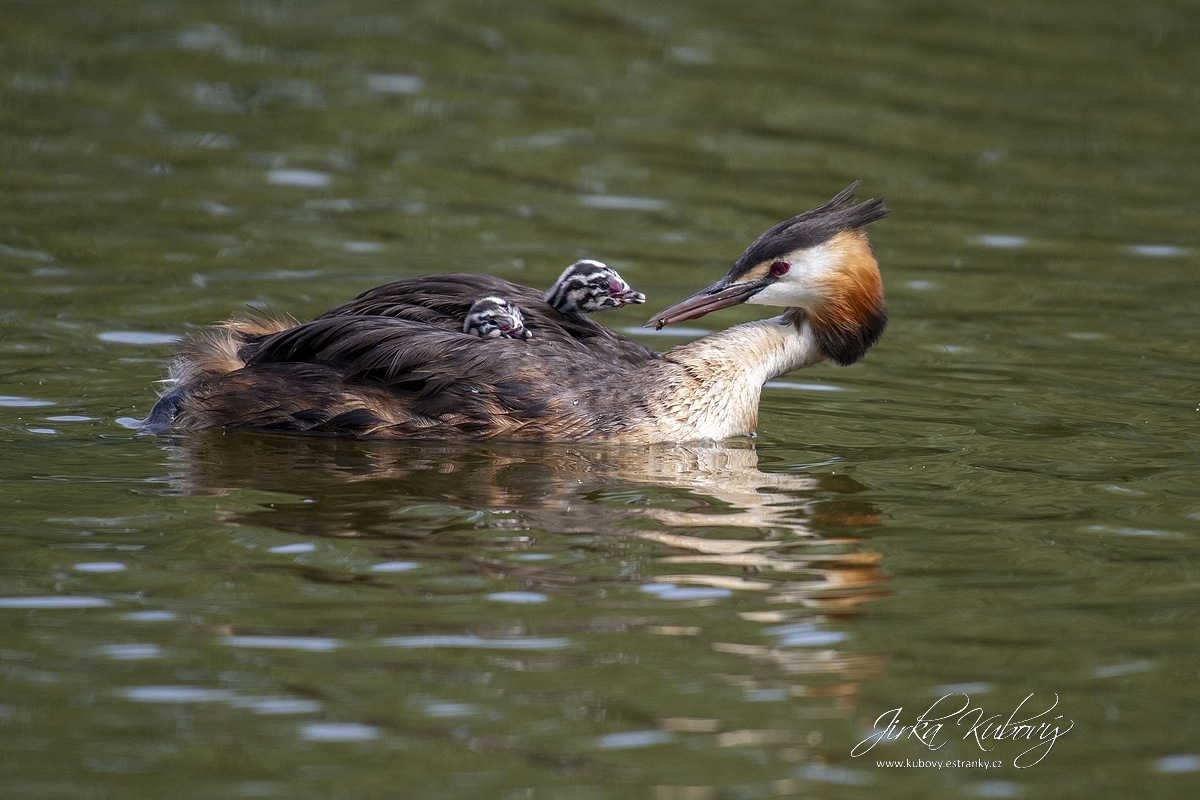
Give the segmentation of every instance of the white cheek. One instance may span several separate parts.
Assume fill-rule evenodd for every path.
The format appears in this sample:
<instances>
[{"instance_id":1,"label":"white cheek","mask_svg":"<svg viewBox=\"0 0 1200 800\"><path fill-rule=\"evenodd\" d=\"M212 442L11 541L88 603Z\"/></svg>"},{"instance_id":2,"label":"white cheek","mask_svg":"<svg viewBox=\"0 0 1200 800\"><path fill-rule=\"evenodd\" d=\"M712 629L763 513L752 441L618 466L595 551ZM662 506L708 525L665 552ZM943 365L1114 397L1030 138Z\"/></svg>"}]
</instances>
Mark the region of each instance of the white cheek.
<instances>
[{"instance_id":1,"label":"white cheek","mask_svg":"<svg viewBox=\"0 0 1200 800\"><path fill-rule=\"evenodd\" d=\"M837 268L838 256L827 242L810 249L796 251L787 255L782 260L790 264L790 271L778 280L746 301L747 303L780 307L810 307L822 303L825 298L822 289L823 279Z\"/></svg>"},{"instance_id":2,"label":"white cheek","mask_svg":"<svg viewBox=\"0 0 1200 800\"><path fill-rule=\"evenodd\" d=\"M745 303L780 307L808 307L818 302L819 296L802 285L780 280L765 288L748 299Z\"/></svg>"}]
</instances>

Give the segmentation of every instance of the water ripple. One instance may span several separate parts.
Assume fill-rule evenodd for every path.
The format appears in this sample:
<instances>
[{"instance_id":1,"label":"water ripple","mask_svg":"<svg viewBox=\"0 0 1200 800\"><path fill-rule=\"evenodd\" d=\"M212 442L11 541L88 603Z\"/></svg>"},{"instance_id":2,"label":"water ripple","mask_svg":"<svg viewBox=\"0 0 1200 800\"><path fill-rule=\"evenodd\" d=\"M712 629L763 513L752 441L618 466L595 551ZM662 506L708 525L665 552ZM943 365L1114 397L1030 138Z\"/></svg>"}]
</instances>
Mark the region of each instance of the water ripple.
<instances>
[{"instance_id":1,"label":"water ripple","mask_svg":"<svg viewBox=\"0 0 1200 800\"><path fill-rule=\"evenodd\" d=\"M334 743L339 742L356 742L374 740L381 737L381 731L378 727L357 723L313 723L303 727L301 731L301 738L307 741L326 742Z\"/></svg>"},{"instance_id":2,"label":"water ripple","mask_svg":"<svg viewBox=\"0 0 1200 800\"><path fill-rule=\"evenodd\" d=\"M405 95L417 93L421 90L423 83L422 79L417 76L401 74L369 74L366 81L369 89L380 93Z\"/></svg>"},{"instance_id":3,"label":"water ripple","mask_svg":"<svg viewBox=\"0 0 1200 800\"><path fill-rule=\"evenodd\" d=\"M150 685L125 688L118 693L125 697L138 702L165 703L201 703L227 701L234 697L233 693L226 690L210 689L199 687L175 685Z\"/></svg>"},{"instance_id":4,"label":"water ripple","mask_svg":"<svg viewBox=\"0 0 1200 800\"><path fill-rule=\"evenodd\" d=\"M104 342L135 345L155 345L172 344L180 341L181 337L176 335L149 332L127 331L112 331L97 333L97 338Z\"/></svg>"},{"instance_id":5,"label":"water ripple","mask_svg":"<svg viewBox=\"0 0 1200 800\"><path fill-rule=\"evenodd\" d=\"M38 407L53 406L56 402L16 396L0 395L0 407Z\"/></svg>"},{"instance_id":6,"label":"water ripple","mask_svg":"<svg viewBox=\"0 0 1200 800\"><path fill-rule=\"evenodd\" d=\"M327 187L333 180L328 173L299 169L276 169L269 172L267 176L268 182L274 185L313 188Z\"/></svg>"},{"instance_id":7,"label":"water ripple","mask_svg":"<svg viewBox=\"0 0 1200 800\"><path fill-rule=\"evenodd\" d=\"M111 605L110 601L101 598L81 596L26 596L22 597L0 597L0 608L27 609L72 609L106 607Z\"/></svg>"},{"instance_id":8,"label":"water ripple","mask_svg":"<svg viewBox=\"0 0 1200 800\"><path fill-rule=\"evenodd\" d=\"M342 645L338 639L319 637L279 636L226 636L219 641L223 644L235 647L269 649L288 649L312 652L330 652L337 649Z\"/></svg>"},{"instance_id":9,"label":"water ripple","mask_svg":"<svg viewBox=\"0 0 1200 800\"><path fill-rule=\"evenodd\" d=\"M675 741L676 737L671 732L660 730L643 730L614 733L603 735L597 741L596 746L601 749L628 749L639 748L668 743Z\"/></svg>"},{"instance_id":10,"label":"water ripple","mask_svg":"<svg viewBox=\"0 0 1200 800\"><path fill-rule=\"evenodd\" d=\"M584 195L579 198L580 204L589 208L609 210L656 211L663 209L666 205L664 201L655 198L605 195Z\"/></svg>"},{"instance_id":11,"label":"water ripple","mask_svg":"<svg viewBox=\"0 0 1200 800\"><path fill-rule=\"evenodd\" d=\"M570 645L570 640L562 638L519 637L500 639L491 639L470 635L425 635L423 636L402 636L385 638L378 640L379 645L402 648L465 648L523 650L543 650L564 649Z\"/></svg>"}]
</instances>

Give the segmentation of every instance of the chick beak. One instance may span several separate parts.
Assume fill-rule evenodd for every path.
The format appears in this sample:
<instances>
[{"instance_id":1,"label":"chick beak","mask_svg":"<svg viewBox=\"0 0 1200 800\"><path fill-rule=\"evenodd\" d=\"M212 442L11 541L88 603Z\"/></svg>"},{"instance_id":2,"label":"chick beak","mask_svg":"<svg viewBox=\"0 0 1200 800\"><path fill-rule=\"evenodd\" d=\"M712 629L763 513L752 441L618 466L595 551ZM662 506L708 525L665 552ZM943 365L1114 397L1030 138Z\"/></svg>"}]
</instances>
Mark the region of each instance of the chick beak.
<instances>
[{"instance_id":1,"label":"chick beak","mask_svg":"<svg viewBox=\"0 0 1200 800\"><path fill-rule=\"evenodd\" d=\"M646 298L644 294L630 289L617 292L613 295L614 299L618 301L618 306L630 304L641 304L645 302Z\"/></svg>"},{"instance_id":2,"label":"chick beak","mask_svg":"<svg viewBox=\"0 0 1200 800\"><path fill-rule=\"evenodd\" d=\"M660 331L665 325L697 318L714 311L743 303L766 285L768 281L759 280L732 284L727 283L726 277L716 283L658 313L651 319L644 323L643 327L653 327Z\"/></svg>"}]
</instances>

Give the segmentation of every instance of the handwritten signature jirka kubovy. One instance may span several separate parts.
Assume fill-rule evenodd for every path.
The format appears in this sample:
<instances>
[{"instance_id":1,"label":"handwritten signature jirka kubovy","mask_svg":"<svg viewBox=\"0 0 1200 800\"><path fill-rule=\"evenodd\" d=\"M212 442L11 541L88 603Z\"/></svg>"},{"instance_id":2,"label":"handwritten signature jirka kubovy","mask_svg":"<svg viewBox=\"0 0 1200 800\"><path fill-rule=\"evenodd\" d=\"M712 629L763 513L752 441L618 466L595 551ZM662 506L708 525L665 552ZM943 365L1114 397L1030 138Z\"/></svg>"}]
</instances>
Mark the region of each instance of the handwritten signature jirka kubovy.
<instances>
[{"instance_id":1,"label":"handwritten signature jirka kubovy","mask_svg":"<svg viewBox=\"0 0 1200 800\"><path fill-rule=\"evenodd\" d=\"M1032 767L1041 762L1051 750L1058 739L1073 728L1074 720L1065 720L1062 714L1051 716L1059 704L1059 697L1055 692L1053 703L1043 710L1035 712L1021 710L1034 698L1036 693L1029 694L1005 718L1003 714L988 714L981 706L972 706L969 696L961 693L950 693L939 698L911 724L901 724L902 706L886 711L875 720L873 732L850 751L853 758L865 755L881 742L915 739L930 750L939 750L955 734L948 730L942 738L944 729L951 724L965 731L960 739L974 741L981 750L988 752L995 750L999 742L1010 741L1022 743L1036 742L1013 758L1013 766L1020 769ZM961 706L954 698L962 698ZM947 710L957 705L957 710Z\"/></svg>"}]
</instances>

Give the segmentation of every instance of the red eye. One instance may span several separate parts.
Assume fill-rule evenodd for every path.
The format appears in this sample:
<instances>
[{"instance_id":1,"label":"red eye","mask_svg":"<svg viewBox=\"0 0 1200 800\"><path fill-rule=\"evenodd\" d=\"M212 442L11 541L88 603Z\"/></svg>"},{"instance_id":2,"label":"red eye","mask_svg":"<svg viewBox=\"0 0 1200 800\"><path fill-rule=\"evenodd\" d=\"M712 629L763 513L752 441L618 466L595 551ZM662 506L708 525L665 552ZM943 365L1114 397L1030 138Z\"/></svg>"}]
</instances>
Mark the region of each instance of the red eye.
<instances>
[{"instance_id":1,"label":"red eye","mask_svg":"<svg viewBox=\"0 0 1200 800\"><path fill-rule=\"evenodd\" d=\"M790 268L790 264L783 261L777 261L771 264L770 270L771 274L776 277L782 276L788 272Z\"/></svg>"}]
</instances>

